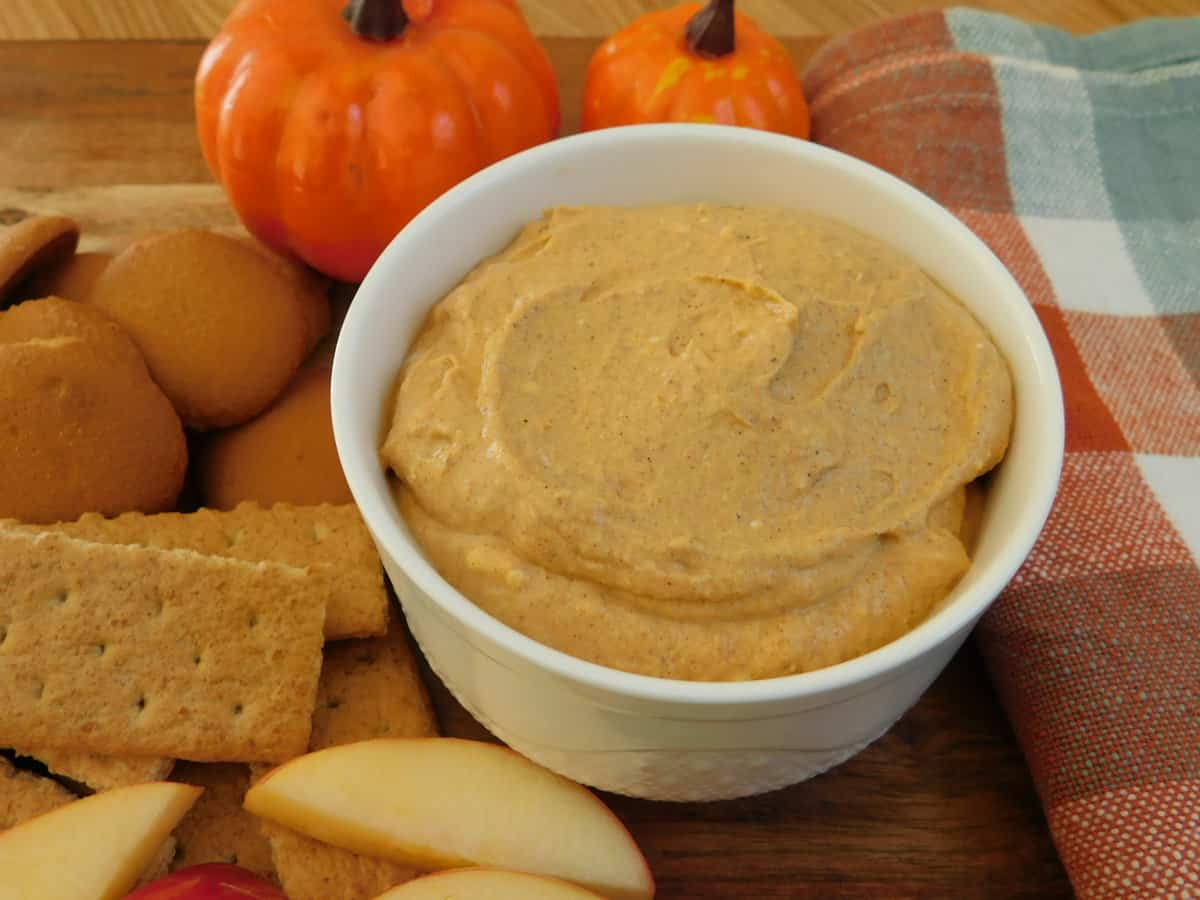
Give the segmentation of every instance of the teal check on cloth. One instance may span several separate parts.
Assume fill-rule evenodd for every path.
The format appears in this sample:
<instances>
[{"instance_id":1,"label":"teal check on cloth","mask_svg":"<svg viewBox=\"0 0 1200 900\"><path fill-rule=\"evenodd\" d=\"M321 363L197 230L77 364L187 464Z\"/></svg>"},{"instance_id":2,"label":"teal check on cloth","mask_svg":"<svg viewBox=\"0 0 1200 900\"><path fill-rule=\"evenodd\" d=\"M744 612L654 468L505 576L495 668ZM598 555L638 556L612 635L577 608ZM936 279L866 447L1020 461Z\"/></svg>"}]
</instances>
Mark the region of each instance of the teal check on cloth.
<instances>
[{"instance_id":1,"label":"teal check on cloth","mask_svg":"<svg viewBox=\"0 0 1200 900\"><path fill-rule=\"evenodd\" d=\"M1038 545L978 628L978 641L1037 786L1057 848L1078 895L1085 898L1200 897L1200 19L1150 19L1084 38L992 14L956 8L888 20L837 39L819 51L804 74L816 140L867 160L904 178L949 208L986 241L1023 286L1051 342L1063 382L1068 442L1059 495Z\"/></svg>"}]
</instances>

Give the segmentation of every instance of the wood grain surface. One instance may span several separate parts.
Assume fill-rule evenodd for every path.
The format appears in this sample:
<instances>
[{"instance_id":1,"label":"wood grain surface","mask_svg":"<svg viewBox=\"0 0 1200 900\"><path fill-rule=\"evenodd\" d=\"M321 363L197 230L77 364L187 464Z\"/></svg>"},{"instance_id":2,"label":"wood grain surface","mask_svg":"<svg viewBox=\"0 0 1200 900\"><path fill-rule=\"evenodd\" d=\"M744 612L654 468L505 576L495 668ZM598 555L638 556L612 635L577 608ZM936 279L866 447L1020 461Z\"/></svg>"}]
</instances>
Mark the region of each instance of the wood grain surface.
<instances>
[{"instance_id":1,"label":"wood grain surface","mask_svg":"<svg viewBox=\"0 0 1200 900\"><path fill-rule=\"evenodd\" d=\"M646 851L664 898L980 898L1066 898L1071 890L1051 842L1030 778L972 644L968 644L919 704L882 739L845 765L801 785L759 798L705 805L677 805L607 798ZM34 212L59 212L78 217L84 229L83 249L113 247L141 231L179 226L236 227L236 220L204 167L192 124L191 79L202 45L195 42L0 43L0 224ZM546 43L560 78L568 129L576 123L583 69L596 40L554 37ZM480 737L485 733L430 676L443 725L450 734ZM805 37L787 42L799 62L808 57L820 40Z\"/></svg>"},{"instance_id":2,"label":"wood grain surface","mask_svg":"<svg viewBox=\"0 0 1200 900\"><path fill-rule=\"evenodd\" d=\"M0 40L51 39L142 39L182 40L210 38L236 0L4 0L0 4ZM739 6L772 32L781 35L835 34L872 22L884 16L959 4L921 0L740 0ZM968 5L1047 23L1076 32L1090 32L1149 15L1183 15L1200 13L1200 0L982 0ZM676 0L519 0L529 22L536 34L547 36L603 37L647 11L672 5Z\"/></svg>"}]
</instances>

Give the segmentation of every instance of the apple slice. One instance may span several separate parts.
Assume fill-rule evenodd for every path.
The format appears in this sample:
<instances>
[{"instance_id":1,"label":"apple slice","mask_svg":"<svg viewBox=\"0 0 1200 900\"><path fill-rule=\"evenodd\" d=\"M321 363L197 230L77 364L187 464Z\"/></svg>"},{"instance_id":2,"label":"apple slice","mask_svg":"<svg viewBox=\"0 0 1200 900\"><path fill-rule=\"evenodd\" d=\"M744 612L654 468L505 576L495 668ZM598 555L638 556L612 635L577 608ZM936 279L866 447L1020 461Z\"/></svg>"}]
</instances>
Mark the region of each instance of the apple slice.
<instances>
[{"instance_id":1,"label":"apple slice","mask_svg":"<svg viewBox=\"0 0 1200 900\"><path fill-rule=\"evenodd\" d=\"M361 854L380 857L426 869L442 869L476 865L500 867L562 878L616 900L640 900L654 896L654 883L644 857L626 829L599 799L584 787L534 764L505 746L451 738L373 739L339 746L300 756L273 770L246 793L245 807L252 813L320 840Z\"/></svg>"},{"instance_id":2,"label":"apple slice","mask_svg":"<svg viewBox=\"0 0 1200 900\"><path fill-rule=\"evenodd\" d=\"M278 888L246 869L235 865L220 863L208 863L181 869L172 874L156 880L129 895L124 900L288 900Z\"/></svg>"},{"instance_id":3,"label":"apple slice","mask_svg":"<svg viewBox=\"0 0 1200 900\"><path fill-rule=\"evenodd\" d=\"M379 896L374 900L604 900L600 896L571 883L555 878L496 868L477 867L449 870L428 875L398 886Z\"/></svg>"},{"instance_id":4,"label":"apple slice","mask_svg":"<svg viewBox=\"0 0 1200 900\"><path fill-rule=\"evenodd\" d=\"M188 785L166 782L150 782L100 793L68 804L0 833L0 900L115 900L129 892L177 823L200 795L201 789Z\"/></svg>"}]
</instances>

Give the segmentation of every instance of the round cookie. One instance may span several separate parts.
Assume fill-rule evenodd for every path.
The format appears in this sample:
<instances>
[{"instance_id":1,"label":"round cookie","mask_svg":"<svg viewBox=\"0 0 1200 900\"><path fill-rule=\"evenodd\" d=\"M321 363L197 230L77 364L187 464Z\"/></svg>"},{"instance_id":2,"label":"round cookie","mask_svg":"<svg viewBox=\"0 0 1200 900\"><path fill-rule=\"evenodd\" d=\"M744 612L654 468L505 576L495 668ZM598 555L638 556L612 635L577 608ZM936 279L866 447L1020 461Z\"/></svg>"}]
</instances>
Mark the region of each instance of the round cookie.
<instances>
[{"instance_id":1,"label":"round cookie","mask_svg":"<svg viewBox=\"0 0 1200 900\"><path fill-rule=\"evenodd\" d=\"M113 257L110 253L88 252L74 254L55 266L36 272L29 280L23 292L28 297L57 296L81 302L88 300L95 282Z\"/></svg>"},{"instance_id":2,"label":"round cookie","mask_svg":"<svg viewBox=\"0 0 1200 900\"><path fill-rule=\"evenodd\" d=\"M32 274L43 269L56 267L75 252L79 237L78 225L70 218L54 216L34 216L0 230L0 309L10 300L15 290Z\"/></svg>"},{"instance_id":3,"label":"round cookie","mask_svg":"<svg viewBox=\"0 0 1200 900\"><path fill-rule=\"evenodd\" d=\"M75 519L87 511L111 516L126 511L160 512L171 508L181 488L188 460L182 427L170 403L151 379L140 359L135 364L100 341L77 336L60 336L0 344L0 435L4 435L4 464L0 466L0 516L41 523Z\"/></svg>"},{"instance_id":4,"label":"round cookie","mask_svg":"<svg viewBox=\"0 0 1200 900\"><path fill-rule=\"evenodd\" d=\"M249 235L238 233L233 238L260 254L297 287L305 301L301 305L311 336L311 345L315 346L328 331L331 325L331 310L327 295L332 281L327 277L303 264L278 253Z\"/></svg>"},{"instance_id":5,"label":"round cookie","mask_svg":"<svg viewBox=\"0 0 1200 900\"><path fill-rule=\"evenodd\" d=\"M334 443L330 409L330 370L326 365L307 365L300 372L274 404L260 416L236 428L211 434L199 458L199 482L206 506L229 510L245 500L267 505L282 501L295 504L348 503L353 501L341 468Z\"/></svg>"},{"instance_id":6,"label":"round cookie","mask_svg":"<svg viewBox=\"0 0 1200 900\"><path fill-rule=\"evenodd\" d=\"M0 344L10 344L33 340L61 337L78 337L95 342L107 352L129 365L146 369L140 352L120 326L101 310L92 306L59 297L45 297L41 299L25 301L0 313Z\"/></svg>"},{"instance_id":7,"label":"round cookie","mask_svg":"<svg viewBox=\"0 0 1200 900\"><path fill-rule=\"evenodd\" d=\"M209 231L184 230L154 235L134 243L110 262L95 284L90 301L112 316L131 336L144 355L151 373L175 406L186 425L201 429L231 426L245 422L266 408L282 391L320 335L314 333L320 323L312 306L327 303L281 272L279 266L237 240Z\"/></svg>"}]
</instances>

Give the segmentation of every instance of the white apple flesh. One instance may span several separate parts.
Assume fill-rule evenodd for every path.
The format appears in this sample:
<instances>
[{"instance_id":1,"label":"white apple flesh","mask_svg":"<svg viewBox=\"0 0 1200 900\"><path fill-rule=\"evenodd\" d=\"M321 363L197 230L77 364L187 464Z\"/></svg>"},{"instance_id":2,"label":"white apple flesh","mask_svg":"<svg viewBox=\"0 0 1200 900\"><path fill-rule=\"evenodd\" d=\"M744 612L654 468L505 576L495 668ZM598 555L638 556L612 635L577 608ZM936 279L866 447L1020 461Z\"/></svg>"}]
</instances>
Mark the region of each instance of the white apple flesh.
<instances>
[{"instance_id":1,"label":"white apple flesh","mask_svg":"<svg viewBox=\"0 0 1200 900\"><path fill-rule=\"evenodd\" d=\"M298 757L272 771L248 791L244 806L252 813L322 841L362 854L434 870L470 866L490 866L561 878L615 900L643 900L654 896L654 883L644 857L626 828L596 796L585 788L539 766L507 748L487 743L448 738L373 740L339 746Z\"/></svg>"},{"instance_id":2,"label":"white apple flesh","mask_svg":"<svg viewBox=\"0 0 1200 900\"><path fill-rule=\"evenodd\" d=\"M443 871L422 877L396 887L379 896L374 900L605 900L598 895L561 879L502 869L477 867Z\"/></svg>"},{"instance_id":3,"label":"white apple flesh","mask_svg":"<svg viewBox=\"0 0 1200 900\"><path fill-rule=\"evenodd\" d=\"M188 785L165 782L153 782L115 789L72 802L0 833L0 900L115 900L126 895L153 858L179 820L192 806L202 789Z\"/></svg>"}]
</instances>

